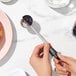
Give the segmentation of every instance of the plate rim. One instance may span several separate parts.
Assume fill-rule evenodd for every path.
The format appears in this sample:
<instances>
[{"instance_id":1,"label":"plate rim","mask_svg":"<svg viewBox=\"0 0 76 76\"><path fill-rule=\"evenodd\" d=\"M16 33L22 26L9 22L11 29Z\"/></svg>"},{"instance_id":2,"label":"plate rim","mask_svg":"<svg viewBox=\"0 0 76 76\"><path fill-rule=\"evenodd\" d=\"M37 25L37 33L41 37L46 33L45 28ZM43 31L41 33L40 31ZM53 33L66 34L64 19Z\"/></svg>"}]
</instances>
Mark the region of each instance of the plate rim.
<instances>
[{"instance_id":1,"label":"plate rim","mask_svg":"<svg viewBox=\"0 0 76 76\"><path fill-rule=\"evenodd\" d=\"M3 26L5 33L5 40L6 40L1 50L0 51L0 60L3 59L9 50L12 44L13 36L13 32L12 28L11 23L6 13L4 12L0 9L0 17L4 17L0 19L0 21L3 25ZM10 34L10 38L8 37ZM5 25L8 24L8 26ZM8 30L8 31L6 30L7 28ZM6 21L6 22L5 23L5 21ZM6 26L6 27L5 28L5 26ZM8 29L8 28L9 28L10 29ZM8 39L8 40L7 41L7 39Z\"/></svg>"}]
</instances>

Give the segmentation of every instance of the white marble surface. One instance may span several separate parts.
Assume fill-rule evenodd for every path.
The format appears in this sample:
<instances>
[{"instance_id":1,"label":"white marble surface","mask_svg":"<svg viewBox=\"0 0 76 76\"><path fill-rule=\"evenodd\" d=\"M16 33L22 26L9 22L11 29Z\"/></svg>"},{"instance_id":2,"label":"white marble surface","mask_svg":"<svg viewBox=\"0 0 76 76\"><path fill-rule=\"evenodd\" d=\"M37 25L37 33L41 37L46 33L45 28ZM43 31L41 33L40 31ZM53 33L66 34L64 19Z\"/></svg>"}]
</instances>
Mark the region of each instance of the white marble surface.
<instances>
[{"instance_id":1,"label":"white marble surface","mask_svg":"<svg viewBox=\"0 0 76 76\"><path fill-rule=\"evenodd\" d=\"M36 21L38 23L41 29L40 32L52 45L54 48L60 52L65 55L71 56L75 58L76 58L76 38L72 36L71 31L72 33L72 29L74 25L74 23L76 20L76 16L75 12L73 15L66 16L62 15L51 9L47 6L44 0L20 0L16 1L14 0L14 2L12 3L1 3L0 1L0 9L2 9L8 16L11 20L13 24L12 26L16 28L14 29L13 30L14 34L14 38L13 41L12 46L9 51L8 53L3 60L0 61L0 76L7 76L7 74L9 74L11 70L14 70L16 68L22 69L30 75L28 76L35 76L36 74L32 68L29 63L29 59L31 55L31 53L32 53L35 46L41 43L43 42L37 37L38 36L32 34L25 29L26 28L21 27L20 22L21 19L23 15L27 15L28 14L32 16L35 22ZM17 33L17 37L16 39L16 35Z\"/></svg>"}]
</instances>

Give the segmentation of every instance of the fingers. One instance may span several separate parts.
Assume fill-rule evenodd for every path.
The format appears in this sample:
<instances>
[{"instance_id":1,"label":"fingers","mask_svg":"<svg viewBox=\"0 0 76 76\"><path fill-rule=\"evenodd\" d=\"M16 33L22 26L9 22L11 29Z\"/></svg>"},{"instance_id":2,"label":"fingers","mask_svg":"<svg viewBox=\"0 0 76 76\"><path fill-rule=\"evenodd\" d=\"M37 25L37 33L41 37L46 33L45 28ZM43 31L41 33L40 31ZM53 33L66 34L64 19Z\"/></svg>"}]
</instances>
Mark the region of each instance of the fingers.
<instances>
[{"instance_id":1,"label":"fingers","mask_svg":"<svg viewBox=\"0 0 76 76\"><path fill-rule=\"evenodd\" d=\"M70 73L68 72L64 72L60 70L57 69L55 70L58 76L63 75L61 76L67 75Z\"/></svg>"},{"instance_id":2,"label":"fingers","mask_svg":"<svg viewBox=\"0 0 76 76\"><path fill-rule=\"evenodd\" d=\"M47 58L45 59L49 58L49 52L51 45L48 43L44 43L44 58Z\"/></svg>"},{"instance_id":3,"label":"fingers","mask_svg":"<svg viewBox=\"0 0 76 76\"><path fill-rule=\"evenodd\" d=\"M55 58L53 60L55 63L56 68L59 70L63 70L65 72L68 70L69 66L69 65L62 61L60 61Z\"/></svg>"},{"instance_id":4,"label":"fingers","mask_svg":"<svg viewBox=\"0 0 76 76\"><path fill-rule=\"evenodd\" d=\"M44 48L44 44L39 44L41 45L37 45L34 50L32 55L36 56L40 55L38 54L43 51L42 49Z\"/></svg>"},{"instance_id":5,"label":"fingers","mask_svg":"<svg viewBox=\"0 0 76 76\"><path fill-rule=\"evenodd\" d=\"M58 62L55 64L56 68L55 70L58 76L68 76L69 73L66 68L65 68L59 64L58 63Z\"/></svg>"},{"instance_id":6,"label":"fingers","mask_svg":"<svg viewBox=\"0 0 76 76\"><path fill-rule=\"evenodd\" d=\"M29 61L32 66L32 63L36 62L34 61L41 57L38 56L39 54L42 50L41 50L44 46L44 44L39 44L41 45L37 45L34 50L30 58L30 61Z\"/></svg>"},{"instance_id":7,"label":"fingers","mask_svg":"<svg viewBox=\"0 0 76 76\"><path fill-rule=\"evenodd\" d=\"M56 64L56 68L60 71L65 72L67 71L67 69L63 67L58 64Z\"/></svg>"},{"instance_id":8,"label":"fingers","mask_svg":"<svg viewBox=\"0 0 76 76\"><path fill-rule=\"evenodd\" d=\"M49 43L42 43L44 44L37 45L34 50L32 55L34 56L38 56L44 54L44 57L47 58L49 57L49 53L50 45Z\"/></svg>"},{"instance_id":9,"label":"fingers","mask_svg":"<svg viewBox=\"0 0 76 76\"><path fill-rule=\"evenodd\" d=\"M62 61L68 64L70 64L72 62L72 58L70 57L64 56L60 54L58 54L58 55Z\"/></svg>"},{"instance_id":10,"label":"fingers","mask_svg":"<svg viewBox=\"0 0 76 76\"><path fill-rule=\"evenodd\" d=\"M62 61L57 60L56 58L53 59L55 63L56 69L55 70L58 76L68 76L69 72L68 72L68 65ZM61 65L61 64L63 64ZM62 65L64 65L62 66Z\"/></svg>"}]
</instances>

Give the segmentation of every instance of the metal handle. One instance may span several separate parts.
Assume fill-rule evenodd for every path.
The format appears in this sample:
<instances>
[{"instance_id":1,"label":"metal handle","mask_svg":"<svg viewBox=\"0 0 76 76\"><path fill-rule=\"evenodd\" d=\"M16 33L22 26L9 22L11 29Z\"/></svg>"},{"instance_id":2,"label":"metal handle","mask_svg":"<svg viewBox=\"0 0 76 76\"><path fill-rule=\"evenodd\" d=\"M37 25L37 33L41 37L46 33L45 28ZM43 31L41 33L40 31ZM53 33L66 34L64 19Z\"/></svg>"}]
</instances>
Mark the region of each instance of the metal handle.
<instances>
[{"instance_id":1,"label":"metal handle","mask_svg":"<svg viewBox=\"0 0 76 76\"><path fill-rule=\"evenodd\" d=\"M54 48L50 48L50 51L49 51L51 55L55 57L56 59L60 60L60 59L57 54L57 52Z\"/></svg>"}]
</instances>

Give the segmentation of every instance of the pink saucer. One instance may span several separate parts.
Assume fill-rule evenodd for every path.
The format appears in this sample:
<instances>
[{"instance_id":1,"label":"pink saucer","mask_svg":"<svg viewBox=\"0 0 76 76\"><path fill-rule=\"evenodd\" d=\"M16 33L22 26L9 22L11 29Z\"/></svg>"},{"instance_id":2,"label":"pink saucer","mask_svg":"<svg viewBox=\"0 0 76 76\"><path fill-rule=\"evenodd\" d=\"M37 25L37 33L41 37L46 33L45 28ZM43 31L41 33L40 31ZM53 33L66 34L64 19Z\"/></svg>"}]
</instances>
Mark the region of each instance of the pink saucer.
<instances>
[{"instance_id":1,"label":"pink saucer","mask_svg":"<svg viewBox=\"0 0 76 76\"><path fill-rule=\"evenodd\" d=\"M10 47L12 43L12 39L13 35L12 28L11 24L6 14L1 10L0 11L0 21L3 25L3 26L5 33L5 41L3 46L1 50L0 51L0 60L6 55L9 50Z\"/></svg>"}]
</instances>

